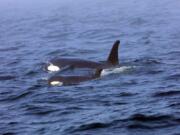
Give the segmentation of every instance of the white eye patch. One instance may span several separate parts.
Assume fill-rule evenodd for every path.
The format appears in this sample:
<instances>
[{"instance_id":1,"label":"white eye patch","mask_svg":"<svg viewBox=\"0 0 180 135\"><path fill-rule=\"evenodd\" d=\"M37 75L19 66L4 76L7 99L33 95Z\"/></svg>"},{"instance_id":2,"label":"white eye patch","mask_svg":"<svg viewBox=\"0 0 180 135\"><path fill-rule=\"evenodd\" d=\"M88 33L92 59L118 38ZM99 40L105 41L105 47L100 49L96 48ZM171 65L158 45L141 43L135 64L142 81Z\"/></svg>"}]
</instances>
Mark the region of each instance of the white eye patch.
<instances>
[{"instance_id":1,"label":"white eye patch","mask_svg":"<svg viewBox=\"0 0 180 135\"><path fill-rule=\"evenodd\" d=\"M52 64L51 64L47 67L48 71L50 71L55 72L60 70L60 68L59 67Z\"/></svg>"},{"instance_id":2,"label":"white eye patch","mask_svg":"<svg viewBox=\"0 0 180 135\"><path fill-rule=\"evenodd\" d=\"M63 84L63 82L57 81L53 81L49 83L53 86L62 86Z\"/></svg>"}]
</instances>

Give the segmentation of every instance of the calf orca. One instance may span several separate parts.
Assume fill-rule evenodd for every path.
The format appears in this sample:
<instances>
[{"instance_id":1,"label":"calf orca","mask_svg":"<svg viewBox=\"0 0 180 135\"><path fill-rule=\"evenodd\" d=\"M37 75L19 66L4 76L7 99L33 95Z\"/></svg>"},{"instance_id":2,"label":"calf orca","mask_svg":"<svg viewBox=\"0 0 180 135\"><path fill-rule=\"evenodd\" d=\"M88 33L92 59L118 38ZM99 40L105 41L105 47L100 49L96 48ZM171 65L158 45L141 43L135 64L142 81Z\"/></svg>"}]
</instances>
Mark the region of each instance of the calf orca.
<instances>
[{"instance_id":1,"label":"calf orca","mask_svg":"<svg viewBox=\"0 0 180 135\"><path fill-rule=\"evenodd\" d=\"M74 85L79 83L82 82L95 79L100 77L100 76L102 69L97 69L95 73L96 74L94 74L91 76L54 76L48 79L48 84L52 86L58 85L56 86L69 85Z\"/></svg>"},{"instance_id":2,"label":"calf orca","mask_svg":"<svg viewBox=\"0 0 180 135\"><path fill-rule=\"evenodd\" d=\"M54 72L59 71L61 71L65 69L74 68L83 68L100 69L105 69L113 67L119 64L118 54L118 50L120 42L118 39L113 45L113 46L107 59L107 61L103 62L95 62L87 60L77 59L66 58L62 58L50 60L50 62L46 65L45 69L48 71Z\"/></svg>"}]
</instances>

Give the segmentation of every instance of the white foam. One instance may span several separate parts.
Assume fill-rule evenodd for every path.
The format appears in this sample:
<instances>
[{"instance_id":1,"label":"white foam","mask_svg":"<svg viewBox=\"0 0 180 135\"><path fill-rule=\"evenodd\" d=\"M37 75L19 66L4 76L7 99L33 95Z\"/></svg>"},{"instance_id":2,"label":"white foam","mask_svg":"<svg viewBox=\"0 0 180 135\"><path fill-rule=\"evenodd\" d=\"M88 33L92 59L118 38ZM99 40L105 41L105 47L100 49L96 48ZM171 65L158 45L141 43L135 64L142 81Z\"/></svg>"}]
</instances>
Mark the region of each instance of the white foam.
<instances>
[{"instance_id":1,"label":"white foam","mask_svg":"<svg viewBox=\"0 0 180 135\"><path fill-rule=\"evenodd\" d=\"M120 66L122 67L118 67L107 69L103 69L101 73L101 76L105 76L110 74L121 73L126 71L134 67L130 66Z\"/></svg>"},{"instance_id":2,"label":"white foam","mask_svg":"<svg viewBox=\"0 0 180 135\"><path fill-rule=\"evenodd\" d=\"M60 68L59 67L52 64L51 64L47 67L48 71L56 72L60 70Z\"/></svg>"},{"instance_id":3,"label":"white foam","mask_svg":"<svg viewBox=\"0 0 180 135\"><path fill-rule=\"evenodd\" d=\"M63 82L57 81L53 81L49 83L53 86L59 85L57 86L62 86L63 84Z\"/></svg>"}]
</instances>

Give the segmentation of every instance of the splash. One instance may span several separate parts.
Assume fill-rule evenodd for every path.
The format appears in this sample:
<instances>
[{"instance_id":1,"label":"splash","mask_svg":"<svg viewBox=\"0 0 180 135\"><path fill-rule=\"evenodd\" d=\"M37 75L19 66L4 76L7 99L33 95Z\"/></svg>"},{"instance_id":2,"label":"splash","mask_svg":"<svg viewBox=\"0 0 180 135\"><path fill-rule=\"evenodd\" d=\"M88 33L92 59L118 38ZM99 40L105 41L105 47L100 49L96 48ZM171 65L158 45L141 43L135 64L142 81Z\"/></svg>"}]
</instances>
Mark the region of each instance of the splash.
<instances>
[{"instance_id":1,"label":"splash","mask_svg":"<svg viewBox=\"0 0 180 135\"><path fill-rule=\"evenodd\" d=\"M115 74L124 72L129 70L135 67L133 66L123 66L114 68L107 69L103 69L101 75L101 76L105 76L111 74Z\"/></svg>"}]
</instances>

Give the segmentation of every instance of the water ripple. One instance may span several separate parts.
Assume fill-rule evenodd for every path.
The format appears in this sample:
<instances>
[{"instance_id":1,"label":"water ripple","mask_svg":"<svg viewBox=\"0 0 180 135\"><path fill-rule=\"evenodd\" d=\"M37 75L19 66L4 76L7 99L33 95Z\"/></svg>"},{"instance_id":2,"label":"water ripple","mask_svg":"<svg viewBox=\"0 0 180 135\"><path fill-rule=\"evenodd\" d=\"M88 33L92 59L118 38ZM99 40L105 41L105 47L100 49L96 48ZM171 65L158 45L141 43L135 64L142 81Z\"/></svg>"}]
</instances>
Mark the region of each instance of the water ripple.
<instances>
[{"instance_id":1,"label":"water ripple","mask_svg":"<svg viewBox=\"0 0 180 135\"><path fill-rule=\"evenodd\" d=\"M176 90L173 90L169 91L165 91L157 92L152 96L157 97L165 97L176 96L180 95L180 91Z\"/></svg>"},{"instance_id":2,"label":"water ripple","mask_svg":"<svg viewBox=\"0 0 180 135\"><path fill-rule=\"evenodd\" d=\"M170 115L151 115L147 116L149 115L139 114L134 114L134 115L130 117L130 119L133 123L128 125L128 128L134 128L132 129L136 128L147 129L164 128L167 127L175 126L179 124L180 124L180 119L172 116Z\"/></svg>"},{"instance_id":3,"label":"water ripple","mask_svg":"<svg viewBox=\"0 0 180 135\"><path fill-rule=\"evenodd\" d=\"M176 81L180 80L180 74L173 74L175 75L171 75L166 78L168 80L176 80Z\"/></svg>"},{"instance_id":4,"label":"water ripple","mask_svg":"<svg viewBox=\"0 0 180 135\"><path fill-rule=\"evenodd\" d=\"M58 111L59 109L54 108L50 106L42 106L28 105L30 106L25 106L27 113L25 114L32 115L42 115L40 116L44 115L47 115L54 112Z\"/></svg>"},{"instance_id":5,"label":"water ripple","mask_svg":"<svg viewBox=\"0 0 180 135\"><path fill-rule=\"evenodd\" d=\"M7 75L5 76L0 76L0 81L12 80L16 78L16 76Z\"/></svg>"}]
</instances>

